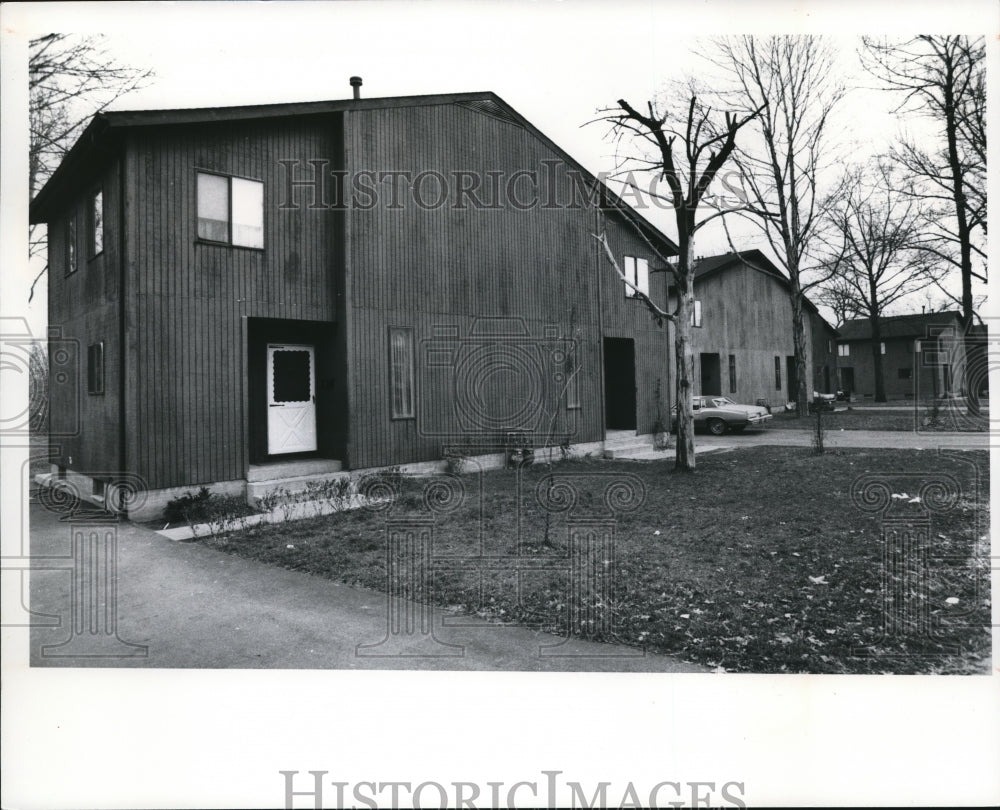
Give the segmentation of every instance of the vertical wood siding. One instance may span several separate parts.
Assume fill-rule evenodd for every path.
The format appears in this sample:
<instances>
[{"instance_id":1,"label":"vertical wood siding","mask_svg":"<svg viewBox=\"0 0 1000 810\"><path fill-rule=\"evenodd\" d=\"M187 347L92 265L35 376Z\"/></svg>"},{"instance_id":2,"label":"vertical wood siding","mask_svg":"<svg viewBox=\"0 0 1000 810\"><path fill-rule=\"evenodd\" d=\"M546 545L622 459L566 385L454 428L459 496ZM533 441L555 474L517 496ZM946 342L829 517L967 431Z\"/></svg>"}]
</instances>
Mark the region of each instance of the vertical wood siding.
<instances>
[{"instance_id":1,"label":"vertical wood siding","mask_svg":"<svg viewBox=\"0 0 1000 810\"><path fill-rule=\"evenodd\" d=\"M55 363L50 371L51 430L56 436L53 443L58 447L57 462L72 469L105 477L111 477L119 468L119 410L118 387L121 377L122 352L119 343L119 289L121 224L118 214L120 210L120 164L115 163L100 172L77 196L68 202L61 216L48 226L49 277L48 312L49 327L60 330L62 339L49 345L54 350L60 346L71 351L72 369ZM103 194L104 224L103 251L92 259L89 254L89 216L90 195L100 188ZM104 394L88 395L87 364L88 345L104 342ZM69 276L65 276L66 222L72 211L77 216L76 241L77 271ZM59 375L65 371L70 375L65 380Z\"/></svg>"},{"instance_id":2,"label":"vertical wood siding","mask_svg":"<svg viewBox=\"0 0 1000 810\"><path fill-rule=\"evenodd\" d=\"M244 478L248 461L246 417L246 318L275 318L312 321L335 320L335 274L330 247L333 216L329 210L278 210L285 193L285 170L277 161L327 159L334 165L335 117L138 130L129 142L130 278L134 280L133 305L136 355L134 413L136 435L135 466L155 488ZM264 181L264 249L258 250L197 242L196 169Z\"/></svg>"},{"instance_id":3,"label":"vertical wood siding","mask_svg":"<svg viewBox=\"0 0 1000 810\"><path fill-rule=\"evenodd\" d=\"M594 239L595 213L584 208L518 210L506 204L498 210L455 207L455 183L446 204L434 210L421 209L407 193L401 210L391 210L387 185L380 188L379 206L349 213L351 294L348 314L351 397L349 464L354 468L441 458L442 441L430 427L436 404L426 397L444 395L424 385L415 420L391 420L389 411L387 331L390 325L414 328L418 383L429 378L421 352L439 326L454 326L461 337L468 336L476 315L520 318L532 338L540 338L550 326L580 346L579 388L582 408L565 418L577 419L573 441L594 441L603 438L600 283L613 283L611 270L600 259ZM570 182L559 156L522 126L453 104L350 112L345 121L346 167L351 172L393 170L413 173L467 171L480 178L499 171L505 180L523 168L544 175L543 160L559 160L556 184L561 200L570 199ZM635 337L640 403L639 430L650 430L656 409L649 402L655 378L666 373L666 331L653 325L641 305L630 301L609 303L604 334ZM608 227L617 250L649 255L637 236L631 238L612 220ZM436 184L429 181L425 187L429 199Z\"/></svg>"}]
</instances>

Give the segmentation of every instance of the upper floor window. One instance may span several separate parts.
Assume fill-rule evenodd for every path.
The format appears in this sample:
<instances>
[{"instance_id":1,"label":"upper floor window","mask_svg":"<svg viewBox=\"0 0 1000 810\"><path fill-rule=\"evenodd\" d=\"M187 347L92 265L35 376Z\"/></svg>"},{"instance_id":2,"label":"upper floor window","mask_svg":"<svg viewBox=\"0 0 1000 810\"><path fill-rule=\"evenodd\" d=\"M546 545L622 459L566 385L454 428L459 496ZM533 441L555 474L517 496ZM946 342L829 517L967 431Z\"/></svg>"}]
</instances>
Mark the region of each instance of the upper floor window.
<instances>
[{"instance_id":1,"label":"upper floor window","mask_svg":"<svg viewBox=\"0 0 1000 810\"><path fill-rule=\"evenodd\" d=\"M702 302L698 299L694 299L691 312L690 325L693 327L702 327Z\"/></svg>"},{"instance_id":2,"label":"upper floor window","mask_svg":"<svg viewBox=\"0 0 1000 810\"><path fill-rule=\"evenodd\" d=\"M850 356L850 348L849 344L844 343L838 345L838 356L845 357Z\"/></svg>"},{"instance_id":3,"label":"upper floor window","mask_svg":"<svg viewBox=\"0 0 1000 810\"><path fill-rule=\"evenodd\" d=\"M76 214L74 211L67 219L65 233L65 275L73 274L77 269L77 256L76 243L77 239Z\"/></svg>"},{"instance_id":4,"label":"upper floor window","mask_svg":"<svg viewBox=\"0 0 1000 810\"><path fill-rule=\"evenodd\" d=\"M204 240L254 248L263 248L263 182L202 172L197 173L197 199L198 237Z\"/></svg>"},{"instance_id":5,"label":"upper floor window","mask_svg":"<svg viewBox=\"0 0 1000 810\"><path fill-rule=\"evenodd\" d=\"M98 189L90 198L88 210L88 243L89 257L93 258L103 251L104 225L103 218L103 189Z\"/></svg>"},{"instance_id":6,"label":"upper floor window","mask_svg":"<svg viewBox=\"0 0 1000 810\"><path fill-rule=\"evenodd\" d=\"M632 284L644 295L649 295L649 272L648 261L643 258L624 256L624 272L628 281ZM636 290L626 284L626 297L638 297Z\"/></svg>"},{"instance_id":7,"label":"upper floor window","mask_svg":"<svg viewBox=\"0 0 1000 810\"><path fill-rule=\"evenodd\" d=\"M885 342L881 342L880 347L880 351L882 355L886 355L886 346Z\"/></svg>"}]
</instances>

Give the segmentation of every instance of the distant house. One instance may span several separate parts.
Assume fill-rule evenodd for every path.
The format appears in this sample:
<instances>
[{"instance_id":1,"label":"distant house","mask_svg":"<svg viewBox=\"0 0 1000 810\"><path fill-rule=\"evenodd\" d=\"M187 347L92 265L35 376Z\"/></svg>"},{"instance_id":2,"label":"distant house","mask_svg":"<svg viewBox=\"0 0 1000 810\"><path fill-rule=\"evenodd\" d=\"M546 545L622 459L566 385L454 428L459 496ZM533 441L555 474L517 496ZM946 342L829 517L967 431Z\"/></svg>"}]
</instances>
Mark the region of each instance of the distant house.
<instances>
[{"instance_id":1,"label":"distant house","mask_svg":"<svg viewBox=\"0 0 1000 810\"><path fill-rule=\"evenodd\" d=\"M922 399L957 395L964 392L963 370L967 357L960 312L945 312L884 317L880 319L881 338L878 349L882 359L884 385L887 399L911 399L916 396ZM875 394L875 380L871 322L865 317L846 321L839 329L838 348L838 363L841 388L852 393L856 398L873 399Z\"/></svg>"},{"instance_id":2,"label":"distant house","mask_svg":"<svg viewBox=\"0 0 1000 810\"><path fill-rule=\"evenodd\" d=\"M796 399L797 384L792 329L792 312L788 278L758 249L701 258L697 264L694 290L695 302L692 339L695 362L697 392L705 395L720 394L751 405L761 399L776 407ZM806 298L804 316L806 347L806 372L810 391L831 392L836 384L836 330L825 321L811 301Z\"/></svg>"},{"instance_id":3,"label":"distant house","mask_svg":"<svg viewBox=\"0 0 1000 810\"><path fill-rule=\"evenodd\" d=\"M657 300L665 299L665 274L652 272L655 254L676 255L674 243L647 223L638 235L625 204L502 99L487 92L224 108L98 113L29 208L31 221L49 225L49 324L62 344L77 346L80 374L52 380L51 416L60 436L53 472L98 499L123 475L142 481L146 494L140 516L158 515L168 500L199 486L251 497L264 486L300 486L306 476L439 460L447 452L493 453L513 442L538 445L601 442L610 429L649 433L671 402L670 331L653 323L646 309L609 267L592 234L603 230L630 275Z\"/></svg>"}]
</instances>

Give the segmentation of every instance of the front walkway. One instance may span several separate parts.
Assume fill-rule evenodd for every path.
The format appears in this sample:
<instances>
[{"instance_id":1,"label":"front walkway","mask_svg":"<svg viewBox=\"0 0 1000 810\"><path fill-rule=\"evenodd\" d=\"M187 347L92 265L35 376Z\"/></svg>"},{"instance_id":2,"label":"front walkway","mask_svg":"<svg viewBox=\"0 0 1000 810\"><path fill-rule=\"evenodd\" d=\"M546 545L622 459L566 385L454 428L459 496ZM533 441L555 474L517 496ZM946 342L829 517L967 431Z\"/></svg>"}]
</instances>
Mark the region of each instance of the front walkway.
<instances>
[{"instance_id":1,"label":"front walkway","mask_svg":"<svg viewBox=\"0 0 1000 810\"><path fill-rule=\"evenodd\" d=\"M53 570L31 570L31 609L60 618L60 627L32 627L30 657L32 666L202 668L391 669L549 671L704 672L706 668L622 646L571 639L560 645L560 638L521 627L503 626L461 616L464 627L444 626L441 611L431 611L435 639L418 631L421 606L400 601L394 604L401 617L417 618L417 632L392 644L378 644L388 636L387 595L219 552L198 543L174 542L127 521L113 526L117 539L117 600L108 597L109 589L93 604L81 605L87 599L77 597L79 632L74 633L71 608L70 535L74 527L84 527L85 534L110 528L102 523L65 522L36 502L31 507L31 553L41 567L52 564ZM73 657L56 657L70 648L41 650L46 645L58 645L66 641L74 642ZM99 631L113 625L116 613L119 643ZM370 645L359 654L358 645Z\"/></svg>"}]
</instances>

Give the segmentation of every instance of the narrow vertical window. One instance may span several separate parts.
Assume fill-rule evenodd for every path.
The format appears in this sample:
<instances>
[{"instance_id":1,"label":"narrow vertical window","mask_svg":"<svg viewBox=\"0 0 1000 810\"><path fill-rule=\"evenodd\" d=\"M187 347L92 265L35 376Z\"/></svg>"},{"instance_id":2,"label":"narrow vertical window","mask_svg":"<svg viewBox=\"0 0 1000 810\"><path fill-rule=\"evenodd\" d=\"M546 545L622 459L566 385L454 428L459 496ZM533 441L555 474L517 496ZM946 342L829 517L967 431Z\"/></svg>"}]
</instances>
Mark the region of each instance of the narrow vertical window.
<instances>
[{"instance_id":1,"label":"narrow vertical window","mask_svg":"<svg viewBox=\"0 0 1000 810\"><path fill-rule=\"evenodd\" d=\"M639 293L648 296L649 292L649 275L648 260L641 258L625 256L623 271L627 279L635 288L625 284L626 297L639 297Z\"/></svg>"},{"instance_id":2,"label":"narrow vertical window","mask_svg":"<svg viewBox=\"0 0 1000 810\"><path fill-rule=\"evenodd\" d=\"M693 300L693 306L691 311L690 322L690 326L700 328L702 325L702 302L698 299Z\"/></svg>"},{"instance_id":3,"label":"narrow vertical window","mask_svg":"<svg viewBox=\"0 0 1000 810\"><path fill-rule=\"evenodd\" d=\"M886 346L885 342L881 342L880 345L880 353L883 355L887 354L886 353Z\"/></svg>"},{"instance_id":4,"label":"narrow vertical window","mask_svg":"<svg viewBox=\"0 0 1000 810\"><path fill-rule=\"evenodd\" d=\"M104 394L104 365L103 342L99 342L88 346L87 384L89 394Z\"/></svg>"},{"instance_id":5,"label":"narrow vertical window","mask_svg":"<svg viewBox=\"0 0 1000 810\"><path fill-rule=\"evenodd\" d=\"M414 358L412 330L408 328L390 327L389 332L390 354L390 383L391 415L393 419L414 418Z\"/></svg>"},{"instance_id":6,"label":"narrow vertical window","mask_svg":"<svg viewBox=\"0 0 1000 810\"><path fill-rule=\"evenodd\" d=\"M779 355L774 358L775 380L775 390L780 392L781 388L781 359Z\"/></svg>"},{"instance_id":7,"label":"narrow vertical window","mask_svg":"<svg viewBox=\"0 0 1000 810\"><path fill-rule=\"evenodd\" d=\"M76 214L74 211L69 217L66 224L65 235L65 275L73 274L77 269L77 260L76 241L77 237L76 218Z\"/></svg>"},{"instance_id":8,"label":"narrow vertical window","mask_svg":"<svg viewBox=\"0 0 1000 810\"><path fill-rule=\"evenodd\" d=\"M737 389L736 370L736 355L729 355L728 361L729 371L729 388L731 394L735 394Z\"/></svg>"},{"instance_id":9,"label":"narrow vertical window","mask_svg":"<svg viewBox=\"0 0 1000 810\"><path fill-rule=\"evenodd\" d=\"M566 354L565 369L566 379L565 383L566 399L566 407L569 409L578 409L581 407L579 395L579 368L576 362L575 353L569 350Z\"/></svg>"},{"instance_id":10,"label":"narrow vertical window","mask_svg":"<svg viewBox=\"0 0 1000 810\"><path fill-rule=\"evenodd\" d=\"M89 218L88 237L89 257L92 258L103 252L104 225L103 218L103 191L100 189L91 196L88 214Z\"/></svg>"}]
</instances>

